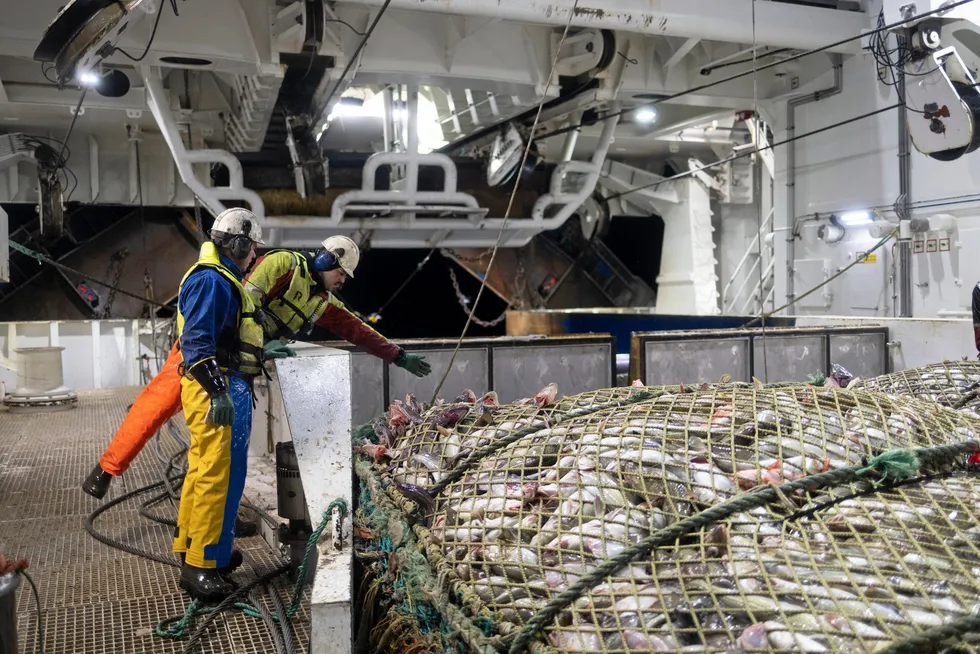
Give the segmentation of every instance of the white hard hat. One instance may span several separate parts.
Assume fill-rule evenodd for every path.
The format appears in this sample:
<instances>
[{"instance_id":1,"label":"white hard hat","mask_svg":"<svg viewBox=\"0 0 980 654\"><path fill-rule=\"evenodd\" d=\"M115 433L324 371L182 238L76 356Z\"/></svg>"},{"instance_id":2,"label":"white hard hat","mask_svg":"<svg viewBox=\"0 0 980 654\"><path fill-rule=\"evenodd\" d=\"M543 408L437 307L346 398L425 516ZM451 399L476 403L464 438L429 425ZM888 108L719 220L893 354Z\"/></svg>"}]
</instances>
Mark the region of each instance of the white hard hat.
<instances>
[{"instance_id":1,"label":"white hard hat","mask_svg":"<svg viewBox=\"0 0 980 654\"><path fill-rule=\"evenodd\" d=\"M263 245L261 229L258 218L252 211L242 208L230 208L221 212L216 218L212 227L212 232L219 232L230 235L244 235L256 244Z\"/></svg>"},{"instance_id":2,"label":"white hard hat","mask_svg":"<svg viewBox=\"0 0 980 654\"><path fill-rule=\"evenodd\" d=\"M351 239L345 236L340 235L336 235L325 239L322 243L322 247L326 250L332 252L337 258L340 267L348 276L353 278L353 273L357 266L359 261L359 249L356 243Z\"/></svg>"}]
</instances>

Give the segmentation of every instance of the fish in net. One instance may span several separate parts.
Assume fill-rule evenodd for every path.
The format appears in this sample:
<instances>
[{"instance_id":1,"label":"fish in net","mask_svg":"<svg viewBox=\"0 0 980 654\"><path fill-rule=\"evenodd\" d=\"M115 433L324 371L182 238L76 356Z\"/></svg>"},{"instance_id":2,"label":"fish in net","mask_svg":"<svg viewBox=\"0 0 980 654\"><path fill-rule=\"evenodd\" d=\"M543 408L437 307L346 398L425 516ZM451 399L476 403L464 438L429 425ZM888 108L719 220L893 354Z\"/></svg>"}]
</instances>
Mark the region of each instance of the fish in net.
<instances>
[{"instance_id":1,"label":"fish in net","mask_svg":"<svg viewBox=\"0 0 980 654\"><path fill-rule=\"evenodd\" d=\"M896 372L871 378L855 380L853 388L871 390L892 395L899 395L938 403L944 406L955 408L975 418L980 419L980 361L948 361Z\"/></svg>"},{"instance_id":2,"label":"fish in net","mask_svg":"<svg viewBox=\"0 0 980 654\"><path fill-rule=\"evenodd\" d=\"M954 443L977 438L975 421L935 404L854 390L807 387L773 389L742 385L707 389L608 389L547 402L499 406L482 425L473 407L454 424L435 424L453 403L418 412L418 419L391 436L390 448L377 467L412 497L429 497L420 532L434 549L435 573L476 596L503 633L519 629L552 600L609 558L619 555L658 530L762 486L778 488L790 480L859 464L887 450ZM782 493L778 502L730 516L624 565L570 603L544 631L541 641L559 652L624 652L875 651L973 611L980 592L980 537L975 507L980 494L972 476L961 472L929 474L882 490L862 481L809 492ZM650 390L652 397L631 401L640 390Z\"/></svg>"}]
</instances>

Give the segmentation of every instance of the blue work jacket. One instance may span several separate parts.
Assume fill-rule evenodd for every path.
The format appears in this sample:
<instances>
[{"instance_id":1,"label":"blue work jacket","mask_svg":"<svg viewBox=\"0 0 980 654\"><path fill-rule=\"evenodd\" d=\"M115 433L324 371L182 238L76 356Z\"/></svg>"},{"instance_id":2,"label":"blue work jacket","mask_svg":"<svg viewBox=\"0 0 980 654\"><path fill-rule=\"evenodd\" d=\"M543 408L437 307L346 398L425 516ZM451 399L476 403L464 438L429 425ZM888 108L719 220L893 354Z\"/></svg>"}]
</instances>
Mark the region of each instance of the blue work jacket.
<instances>
[{"instance_id":1,"label":"blue work jacket","mask_svg":"<svg viewBox=\"0 0 980 654\"><path fill-rule=\"evenodd\" d=\"M178 307L185 320L180 338L180 345L185 371L200 361L209 357L216 357L223 338L237 334L238 324L239 300L229 281L213 269L198 269L187 278L180 290L178 298ZM219 254L220 262L240 280L244 277L236 264L225 255Z\"/></svg>"}]
</instances>

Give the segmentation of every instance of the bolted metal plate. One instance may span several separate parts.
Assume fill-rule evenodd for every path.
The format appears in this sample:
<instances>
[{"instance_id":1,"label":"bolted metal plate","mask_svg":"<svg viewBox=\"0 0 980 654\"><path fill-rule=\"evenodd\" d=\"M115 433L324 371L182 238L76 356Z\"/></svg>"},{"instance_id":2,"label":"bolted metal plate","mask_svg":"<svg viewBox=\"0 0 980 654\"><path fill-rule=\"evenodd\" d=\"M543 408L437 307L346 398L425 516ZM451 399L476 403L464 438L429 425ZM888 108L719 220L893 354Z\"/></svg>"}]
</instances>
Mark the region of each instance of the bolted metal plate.
<instances>
[{"instance_id":1,"label":"bolted metal plate","mask_svg":"<svg viewBox=\"0 0 980 654\"><path fill-rule=\"evenodd\" d=\"M796 381L806 381L809 375L826 370L827 350L826 336L821 334L812 336L770 336L754 338L754 376L764 382L769 383Z\"/></svg>"},{"instance_id":2,"label":"bolted metal plate","mask_svg":"<svg viewBox=\"0 0 980 654\"><path fill-rule=\"evenodd\" d=\"M685 383L716 382L724 375L731 375L732 380L746 382L751 379L750 343L748 338L728 338L724 339L705 339L653 341L646 343L646 378L642 381L647 385L667 385Z\"/></svg>"},{"instance_id":3,"label":"bolted metal plate","mask_svg":"<svg viewBox=\"0 0 980 654\"><path fill-rule=\"evenodd\" d=\"M569 395L612 386L614 382L612 378L614 353L611 344L585 344L579 345L567 343L557 346L495 347L493 355L493 372L494 386L502 403L532 396L549 383L556 382L561 396Z\"/></svg>"},{"instance_id":4,"label":"bolted metal plate","mask_svg":"<svg viewBox=\"0 0 980 654\"><path fill-rule=\"evenodd\" d=\"M830 352L831 362L839 364L854 376L868 378L886 374L888 349L886 343L887 339L884 333L872 333L855 335L837 334L830 333Z\"/></svg>"},{"instance_id":5,"label":"bolted metal plate","mask_svg":"<svg viewBox=\"0 0 980 654\"><path fill-rule=\"evenodd\" d=\"M299 356L275 361L286 420L298 461L310 519L316 526L331 502L340 498L352 509L353 454L351 441L352 373L351 356L347 352L325 347L303 348ZM318 651L340 651L351 643L351 619L353 530L349 519L343 522L340 538L334 542L328 535L329 527L318 545L319 554L311 597L311 610L314 617L311 640L318 643Z\"/></svg>"}]
</instances>

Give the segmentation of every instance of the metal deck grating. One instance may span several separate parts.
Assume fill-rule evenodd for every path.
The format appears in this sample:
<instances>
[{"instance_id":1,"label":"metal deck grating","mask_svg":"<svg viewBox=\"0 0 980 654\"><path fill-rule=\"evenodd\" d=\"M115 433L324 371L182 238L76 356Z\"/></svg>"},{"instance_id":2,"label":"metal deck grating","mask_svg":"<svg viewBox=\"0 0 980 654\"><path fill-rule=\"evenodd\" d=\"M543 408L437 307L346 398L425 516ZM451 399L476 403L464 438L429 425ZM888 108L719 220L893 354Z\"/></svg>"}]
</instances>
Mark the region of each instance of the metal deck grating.
<instances>
[{"instance_id":1,"label":"metal deck grating","mask_svg":"<svg viewBox=\"0 0 980 654\"><path fill-rule=\"evenodd\" d=\"M27 558L41 595L45 629L45 651L51 654L122 652L137 654L182 652L184 641L168 641L152 634L157 621L183 613L190 599L177 588L177 569L110 548L92 538L84 529L85 517L100 504L78 488L125 415L139 389L80 392L78 406L74 410L48 414L10 414L0 407L0 554L10 558ZM170 556L171 529L138 516L138 508L151 494L111 509L96 520L96 528L107 536L144 550ZM203 654L257 654L274 650L263 621L236 613L219 617L193 651ZM234 577L242 584L281 565L279 555L259 536L237 541L247 561ZM114 481L107 500L159 480L162 467L150 443L123 477ZM36 620L35 605L28 583L18 593L19 652L34 653ZM296 650L305 652L310 638L309 591L293 623ZM173 518L176 513L168 501L150 508L154 514ZM278 585L286 605L291 598L291 583L285 579ZM175 443L168 435L161 445L165 457L176 451Z\"/></svg>"}]
</instances>

